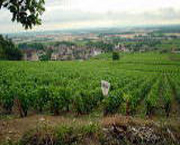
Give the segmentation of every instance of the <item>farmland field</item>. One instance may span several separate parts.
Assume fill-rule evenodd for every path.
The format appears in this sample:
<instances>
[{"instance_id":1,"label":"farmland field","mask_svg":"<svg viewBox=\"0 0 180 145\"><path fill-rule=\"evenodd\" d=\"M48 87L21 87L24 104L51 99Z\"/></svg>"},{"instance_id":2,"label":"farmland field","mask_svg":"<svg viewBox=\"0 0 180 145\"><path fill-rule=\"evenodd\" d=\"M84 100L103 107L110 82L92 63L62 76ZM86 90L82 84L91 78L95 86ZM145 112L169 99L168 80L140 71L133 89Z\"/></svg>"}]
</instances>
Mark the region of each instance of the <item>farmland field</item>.
<instances>
[{"instance_id":1,"label":"farmland field","mask_svg":"<svg viewBox=\"0 0 180 145\"><path fill-rule=\"evenodd\" d=\"M94 113L99 117L115 114L118 114L143 118L174 118L178 123L180 115L180 60L179 62L180 55L176 54L142 53L136 53L132 54L120 54L120 61L112 61L110 54L102 55L87 61L41 62L22 62L0 61L0 111L1 119L10 114L13 116L27 117L33 114L58 115L64 115L67 113L78 115L88 115ZM107 80L111 85L108 96L104 97L101 90L101 80Z\"/></svg>"},{"instance_id":2,"label":"farmland field","mask_svg":"<svg viewBox=\"0 0 180 145\"><path fill-rule=\"evenodd\" d=\"M121 55L121 60L113 62L114 61L102 59L101 57L87 61L51 62L0 62L1 67L0 70L0 82L1 98L0 98L2 110L6 113L13 113L12 109L15 103L19 103L21 109L18 111L22 117L26 116L30 110L34 110L44 112L51 110L51 113L58 114L63 111L73 111L79 114L87 114L96 109L99 105L103 105L105 110L108 113L127 113L129 110L133 116L139 114L138 108L141 108L142 113L149 114L156 114L156 111L163 108L163 113L168 116L171 115L173 105L173 101L178 104L180 101L180 81L179 83L180 75L180 62L171 60L172 57L178 57L178 55L169 54L147 53L141 54L135 53L137 54L125 54ZM110 93L108 97L102 97L101 88L100 84L101 80L105 80L111 83ZM127 106L127 102L129 107L128 110L122 107Z\"/></svg>"}]
</instances>

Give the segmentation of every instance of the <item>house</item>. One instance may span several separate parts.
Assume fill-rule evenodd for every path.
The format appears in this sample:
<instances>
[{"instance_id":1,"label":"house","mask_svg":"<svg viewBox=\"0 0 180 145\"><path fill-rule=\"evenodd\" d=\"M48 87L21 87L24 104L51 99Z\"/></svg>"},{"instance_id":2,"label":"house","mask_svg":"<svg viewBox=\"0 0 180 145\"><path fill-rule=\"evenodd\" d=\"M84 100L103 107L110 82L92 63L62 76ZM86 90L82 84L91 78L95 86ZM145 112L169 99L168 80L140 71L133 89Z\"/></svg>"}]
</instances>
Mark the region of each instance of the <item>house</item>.
<instances>
[{"instance_id":1,"label":"house","mask_svg":"<svg viewBox=\"0 0 180 145\"><path fill-rule=\"evenodd\" d=\"M57 53L52 53L51 56L51 60L55 61L58 60L59 56L59 54Z\"/></svg>"},{"instance_id":2,"label":"house","mask_svg":"<svg viewBox=\"0 0 180 145\"><path fill-rule=\"evenodd\" d=\"M23 59L27 61L38 61L39 59L39 57L36 50L30 49L25 49L27 50L23 50L23 55L24 53Z\"/></svg>"},{"instance_id":3,"label":"house","mask_svg":"<svg viewBox=\"0 0 180 145\"><path fill-rule=\"evenodd\" d=\"M60 44L58 45L57 45L51 48L51 49L53 53L51 55L51 60L66 60L83 59L85 60L90 58L90 57L98 55L102 53L103 51L101 49L95 48L88 48L85 46L68 45L66 44Z\"/></svg>"},{"instance_id":4,"label":"house","mask_svg":"<svg viewBox=\"0 0 180 145\"><path fill-rule=\"evenodd\" d=\"M95 49L91 49L90 52L90 56L96 56L102 53L102 50Z\"/></svg>"},{"instance_id":5,"label":"house","mask_svg":"<svg viewBox=\"0 0 180 145\"><path fill-rule=\"evenodd\" d=\"M115 45L114 50L117 51L125 52L129 52L129 48L128 50L124 45L124 44L117 43L119 44L117 45Z\"/></svg>"}]
</instances>

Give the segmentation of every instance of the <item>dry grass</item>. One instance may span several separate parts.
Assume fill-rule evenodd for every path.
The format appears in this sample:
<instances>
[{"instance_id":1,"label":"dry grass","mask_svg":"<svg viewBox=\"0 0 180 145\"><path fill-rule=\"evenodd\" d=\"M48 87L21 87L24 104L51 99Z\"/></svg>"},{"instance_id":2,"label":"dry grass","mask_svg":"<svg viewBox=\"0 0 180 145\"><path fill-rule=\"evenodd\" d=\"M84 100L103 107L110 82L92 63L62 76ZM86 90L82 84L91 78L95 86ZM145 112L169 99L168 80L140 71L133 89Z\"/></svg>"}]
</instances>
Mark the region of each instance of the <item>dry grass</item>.
<instances>
[{"instance_id":1,"label":"dry grass","mask_svg":"<svg viewBox=\"0 0 180 145\"><path fill-rule=\"evenodd\" d=\"M143 125L145 126L154 124L153 123L153 121L149 119L145 119L147 120L139 118L134 118L129 116L115 115L113 116L109 116L102 119L102 121L101 121L103 126L119 125L119 126L136 125L134 126L139 125Z\"/></svg>"},{"instance_id":2,"label":"dry grass","mask_svg":"<svg viewBox=\"0 0 180 145\"><path fill-rule=\"evenodd\" d=\"M127 125L136 126L149 126L149 127L166 129L168 128L175 133L176 137L180 140L180 120L176 118L168 118L170 119L165 118L164 120L155 119L153 120L149 119L145 119L130 117L120 115L116 115L104 117L99 117L93 120L88 117L90 116L81 116L77 117L71 116L58 116L38 115L33 115L25 118L21 118L6 120L0 120L0 142L4 141L8 138L9 138L16 141L17 140L27 131L36 127L41 120L46 121L50 126L54 127L60 125L67 125L80 126L89 124L92 120L93 123L98 123L104 127L108 127L113 125L122 126L129 126Z\"/></svg>"},{"instance_id":3,"label":"dry grass","mask_svg":"<svg viewBox=\"0 0 180 145\"><path fill-rule=\"evenodd\" d=\"M44 120L52 127L60 124L72 124L72 123L78 126L79 125L81 125L89 123L91 121L84 120L86 119L76 118L72 119L71 117L55 116L37 115L32 115L34 116L29 116L25 118L12 119L8 120L0 120L0 143L8 138L9 138L13 140L17 140L26 132L31 129L36 127L39 122L39 121Z\"/></svg>"}]
</instances>

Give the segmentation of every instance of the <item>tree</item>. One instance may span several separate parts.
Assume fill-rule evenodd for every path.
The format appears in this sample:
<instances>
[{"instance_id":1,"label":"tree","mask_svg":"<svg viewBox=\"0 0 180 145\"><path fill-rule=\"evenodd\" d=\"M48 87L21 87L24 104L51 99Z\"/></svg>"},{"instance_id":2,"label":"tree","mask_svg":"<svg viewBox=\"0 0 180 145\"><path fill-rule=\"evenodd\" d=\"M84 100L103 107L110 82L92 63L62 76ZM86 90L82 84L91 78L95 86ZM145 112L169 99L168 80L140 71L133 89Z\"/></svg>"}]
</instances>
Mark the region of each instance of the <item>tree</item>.
<instances>
[{"instance_id":1,"label":"tree","mask_svg":"<svg viewBox=\"0 0 180 145\"><path fill-rule=\"evenodd\" d=\"M22 58L22 54L21 52L10 39L6 38L4 38L1 34L0 36L0 60L20 60Z\"/></svg>"},{"instance_id":2,"label":"tree","mask_svg":"<svg viewBox=\"0 0 180 145\"><path fill-rule=\"evenodd\" d=\"M112 57L113 60L119 60L120 58L119 53L117 52L113 52Z\"/></svg>"},{"instance_id":3,"label":"tree","mask_svg":"<svg viewBox=\"0 0 180 145\"><path fill-rule=\"evenodd\" d=\"M44 45L41 43L20 43L19 45L18 43L18 48L21 49L29 49L42 50L44 49Z\"/></svg>"},{"instance_id":4,"label":"tree","mask_svg":"<svg viewBox=\"0 0 180 145\"><path fill-rule=\"evenodd\" d=\"M109 44L102 42L93 42L89 41L86 45L90 48L98 48L104 51L105 52L112 52L114 46L112 45L114 44Z\"/></svg>"},{"instance_id":5,"label":"tree","mask_svg":"<svg viewBox=\"0 0 180 145\"><path fill-rule=\"evenodd\" d=\"M41 19L39 18L45 10L44 3L45 5L45 0L0 0L0 10L3 7L8 9L12 14L12 20L13 22L16 21L19 23L21 23L24 28L25 26L25 30L26 29L32 28L32 26L39 25L41 24Z\"/></svg>"},{"instance_id":6,"label":"tree","mask_svg":"<svg viewBox=\"0 0 180 145\"><path fill-rule=\"evenodd\" d=\"M51 60L51 56L53 51L51 49L47 49L44 55L43 53L40 57L40 60L43 61L47 61Z\"/></svg>"}]
</instances>

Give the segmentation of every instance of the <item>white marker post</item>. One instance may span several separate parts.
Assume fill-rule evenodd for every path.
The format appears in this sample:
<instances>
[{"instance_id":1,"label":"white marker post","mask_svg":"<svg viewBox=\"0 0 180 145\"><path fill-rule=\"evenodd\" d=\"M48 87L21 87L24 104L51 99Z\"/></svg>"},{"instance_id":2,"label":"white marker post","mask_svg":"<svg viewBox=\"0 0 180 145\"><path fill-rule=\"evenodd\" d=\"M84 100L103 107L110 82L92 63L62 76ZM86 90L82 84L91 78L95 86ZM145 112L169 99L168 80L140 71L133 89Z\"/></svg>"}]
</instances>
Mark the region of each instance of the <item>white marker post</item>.
<instances>
[{"instance_id":1,"label":"white marker post","mask_svg":"<svg viewBox=\"0 0 180 145\"><path fill-rule=\"evenodd\" d=\"M102 80L101 83L101 89L104 96L108 96L108 94L110 87L110 83L106 81Z\"/></svg>"}]
</instances>

